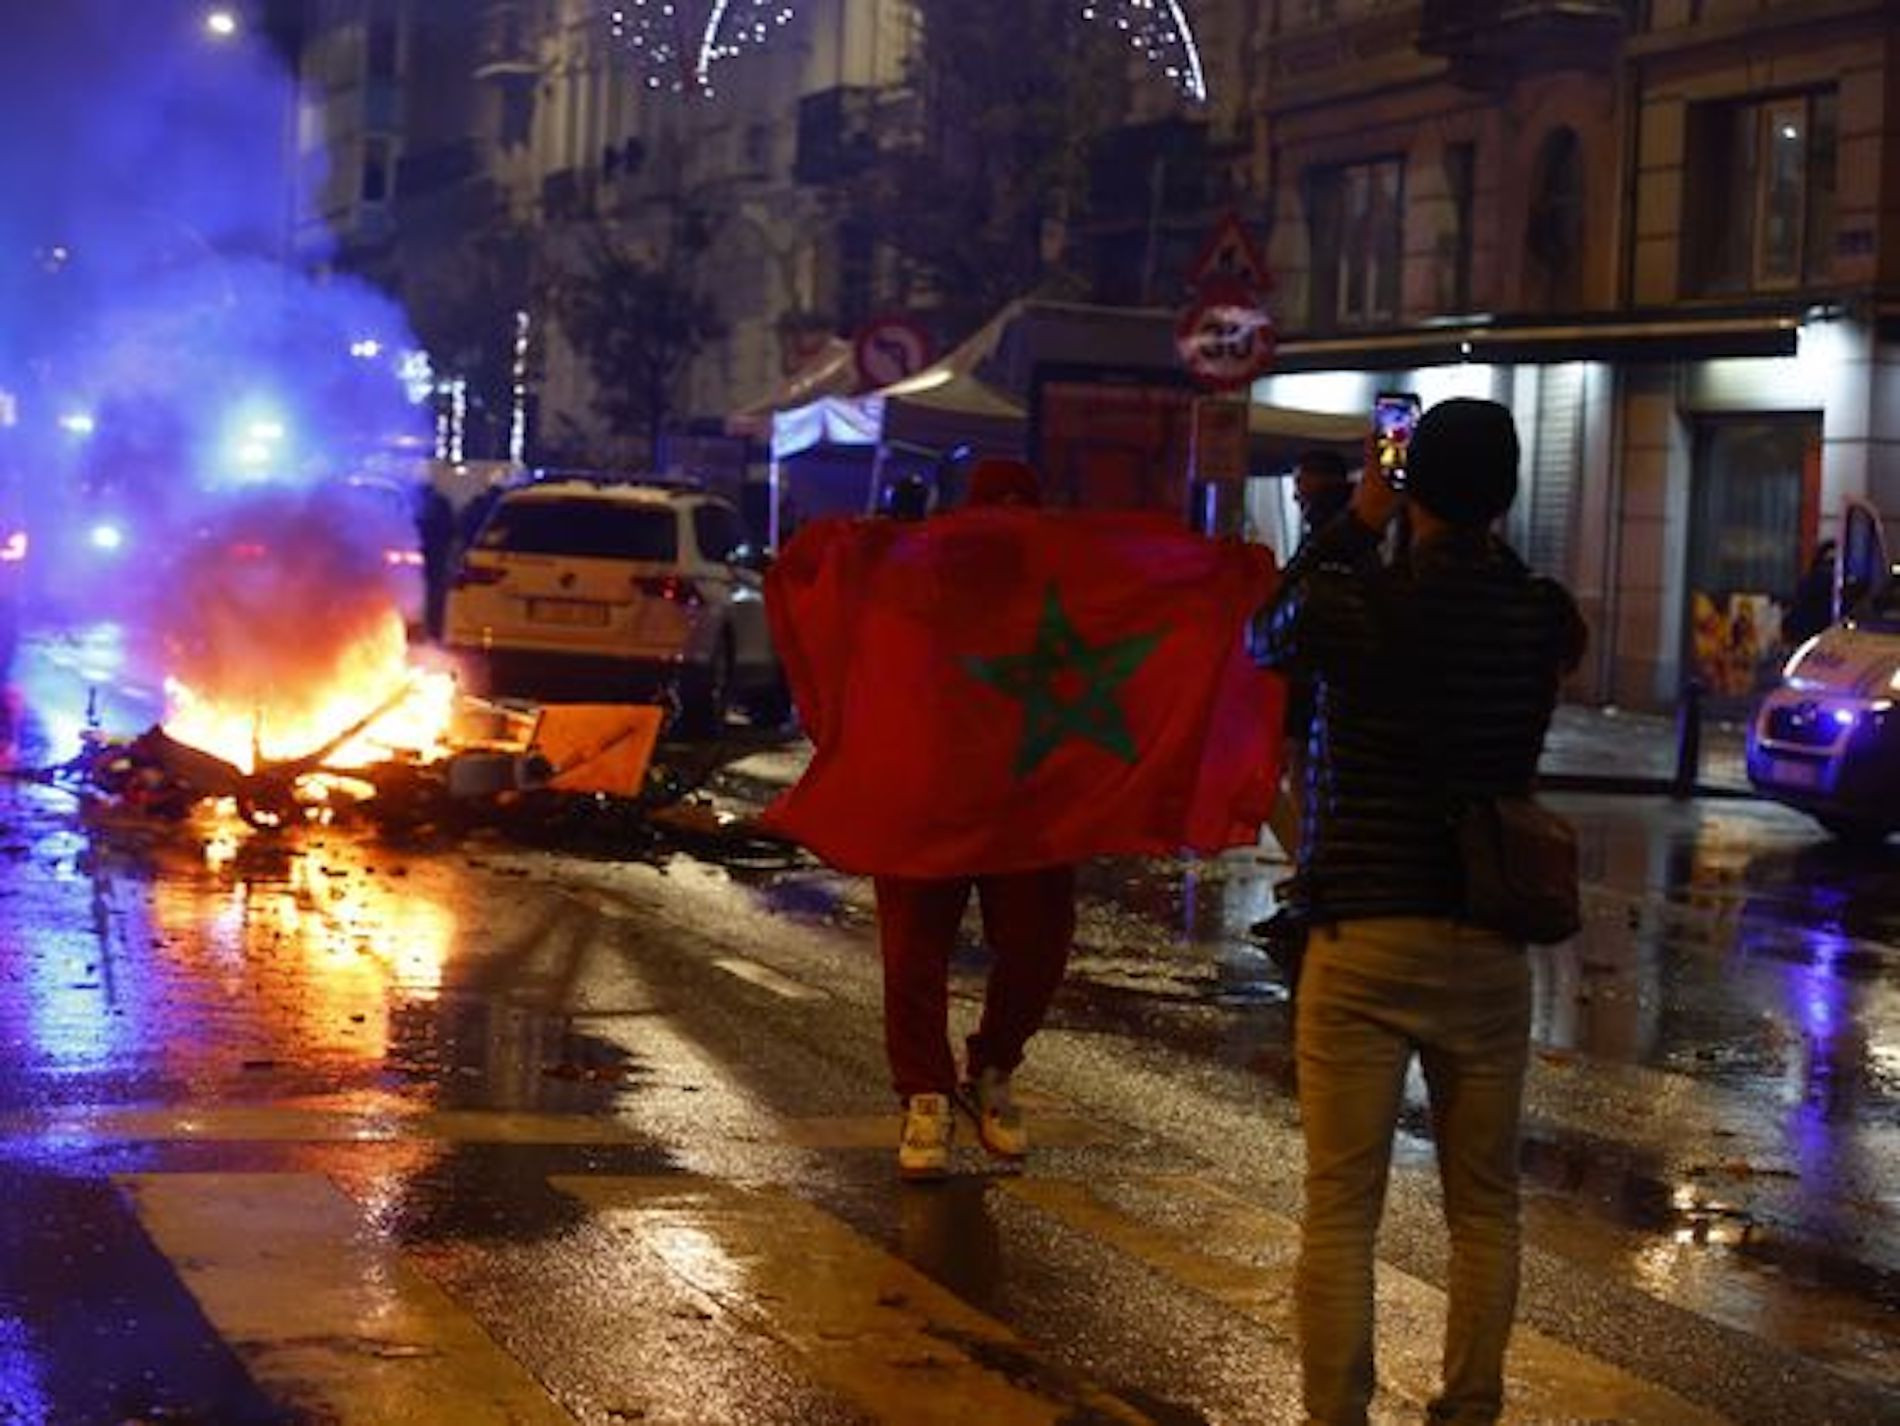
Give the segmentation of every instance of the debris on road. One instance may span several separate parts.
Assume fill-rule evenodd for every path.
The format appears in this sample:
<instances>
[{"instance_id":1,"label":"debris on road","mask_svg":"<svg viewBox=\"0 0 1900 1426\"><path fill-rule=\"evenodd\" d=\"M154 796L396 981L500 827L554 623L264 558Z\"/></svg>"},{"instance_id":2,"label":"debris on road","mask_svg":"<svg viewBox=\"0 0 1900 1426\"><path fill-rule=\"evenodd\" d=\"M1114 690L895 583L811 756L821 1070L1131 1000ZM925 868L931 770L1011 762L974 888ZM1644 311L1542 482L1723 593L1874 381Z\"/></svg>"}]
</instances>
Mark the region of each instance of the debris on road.
<instances>
[{"instance_id":1,"label":"debris on road","mask_svg":"<svg viewBox=\"0 0 1900 1426\"><path fill-rule=\"evenodd\" d=\"M127 739L88 729L76 757L49 769L14 771L13 775L64 789L88 804L161 820L180 821L203 808L228 809L254 829L267 830L313 822L355 822L395 835L458 834L490 826L545 845L552 840L636 856L660 843L710 859L783 864L800 856L789 844L757 832L748 820L717 811L700 790L721 766L749 750L742 740L699 744L661 743L667 710L650 704L520 704L459 697L448 725L428 753L395 750L382 760L344 767L329 762L337 749L359 742L404 696L399 693L313 750L293 758L255 758L252 770L180 740L159 724Z\"/></svg>"}]
</instances>

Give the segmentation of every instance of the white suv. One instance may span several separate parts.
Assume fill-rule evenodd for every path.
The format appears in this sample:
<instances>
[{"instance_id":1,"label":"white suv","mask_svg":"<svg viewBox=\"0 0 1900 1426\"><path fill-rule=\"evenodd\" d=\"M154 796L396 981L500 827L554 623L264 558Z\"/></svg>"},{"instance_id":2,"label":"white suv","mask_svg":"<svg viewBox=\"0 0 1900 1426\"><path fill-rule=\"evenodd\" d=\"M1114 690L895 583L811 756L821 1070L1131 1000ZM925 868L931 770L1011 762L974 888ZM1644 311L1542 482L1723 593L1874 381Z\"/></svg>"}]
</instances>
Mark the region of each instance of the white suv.
<instances>
[{"instance_id":1,"label":"white suv","mask_svg":"<svg viewBox=\"0 0 1900 1426\"><path fill-rule=\"evenodd\" d=\"M671 691L678 696L682 731L704 736L720 731L732 706L744 707L755 723L776 725L788 716L789 698L767 629L760 573L744 563L743 525L731 504L696 489L654 482L561 477L511 487L502 493L465 551L446 598L444 643L461 664L465 680L487 693L547 700L646 699Z\"/></svg>"}]
</instances>

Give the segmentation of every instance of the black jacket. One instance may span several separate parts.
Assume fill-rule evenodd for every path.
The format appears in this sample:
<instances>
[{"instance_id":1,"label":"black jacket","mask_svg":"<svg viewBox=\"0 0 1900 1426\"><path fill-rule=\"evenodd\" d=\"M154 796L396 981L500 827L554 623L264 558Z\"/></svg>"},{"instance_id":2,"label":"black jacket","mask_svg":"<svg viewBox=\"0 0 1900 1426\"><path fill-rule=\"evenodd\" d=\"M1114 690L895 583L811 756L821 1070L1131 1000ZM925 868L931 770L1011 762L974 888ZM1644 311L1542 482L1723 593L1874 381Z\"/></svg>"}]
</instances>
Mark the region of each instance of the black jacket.
<instances>
[{"instance_id":1,"label":"black jacket","mask_svg":"<svg viewBox=\"0 0 1900 1426\"><path fill-rule=\"evenodd\" d=\"M1291 900L1308 921L1325 922L1379 916L1460 914L1463 891L1450 821L1462 796L1530 790L1562 676L1580 661L1587 635L1573 599L1557 582L1532 575L1510 548L1484 531L1459 531L1413 549L1391 569L1370 558L1380 536L1350 513L1332 522L1289 567L1275 600L1256 615L1249 644L1260 664L1317 684L1317 714L1309 736L1305 826Z\"/></svg>"}]
</instances>

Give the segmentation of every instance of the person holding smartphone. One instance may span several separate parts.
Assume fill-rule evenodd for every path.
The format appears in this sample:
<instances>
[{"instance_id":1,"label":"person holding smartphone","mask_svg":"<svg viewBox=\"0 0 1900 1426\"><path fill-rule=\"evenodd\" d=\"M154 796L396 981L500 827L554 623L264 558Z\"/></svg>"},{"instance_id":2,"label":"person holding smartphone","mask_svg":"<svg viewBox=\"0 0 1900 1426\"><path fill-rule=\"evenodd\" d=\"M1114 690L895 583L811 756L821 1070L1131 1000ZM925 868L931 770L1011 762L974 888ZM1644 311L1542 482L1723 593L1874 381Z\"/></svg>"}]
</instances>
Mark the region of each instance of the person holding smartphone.
<instances>
[{"instance_id":1,"label":"person holding smartphone","mask_svg":"<svg viewBox=\"0 0 1900 1426\"><path fill-rule=\"evenodd\" d=\"M1519 1272L1518 1133L1530 1030L1530 977L1522 945L1463 920L1462 870L1447 805L1457 797L1529 792L1562 677L1582 659L1586 632L1572 596L1554 581L1535 576L1492 529L1515 498L1520 450L1510 411L1493 401L1453 399L1426 409L1394 461L1376 426L1347 516L1325 528L1307 557L1290 563L1273 601L1257 614L1249 645L1260 663L1316 685L1313 766L1292 894L1308 936L1296 1009L1297 1090L1308 1163L1296 1295L1306 1419L1329 1426L1363 1423L1374 1389L1373 1266L1392 1148L1411 1060L1420 1059L1431 1105L1450 1242L1444 1380L1427 1419L1447 1423L1495 1423L1503 1410L1503 1358L1515 1311ZM1391 566L1374 555L1395 520L1410 530Z\"/></svg>"}]
</instances>

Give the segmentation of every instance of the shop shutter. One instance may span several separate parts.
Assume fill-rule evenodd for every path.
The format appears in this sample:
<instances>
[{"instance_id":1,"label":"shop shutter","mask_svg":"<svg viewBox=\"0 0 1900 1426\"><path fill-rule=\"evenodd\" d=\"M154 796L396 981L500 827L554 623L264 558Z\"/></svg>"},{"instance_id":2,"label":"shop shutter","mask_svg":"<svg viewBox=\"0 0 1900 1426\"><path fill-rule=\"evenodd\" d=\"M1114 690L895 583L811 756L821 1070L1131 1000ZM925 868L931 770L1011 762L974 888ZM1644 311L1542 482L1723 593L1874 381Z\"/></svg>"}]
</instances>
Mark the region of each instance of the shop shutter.
<instances>
[{"instance_id":1,"label":"shop shutter","mask_svg":"<svg viewBox=\"0 0 1900 1426\"><path fill-rule=\"evenodd\" d=\"M1539 374L1535 437L1530 473L1528 524L1525 537L1525 554L1532 568L1564 578L1569 577L1572 542L1583 449L1584 366L1578 362L1541 367Z\"/></svg>"}]
</instances>

